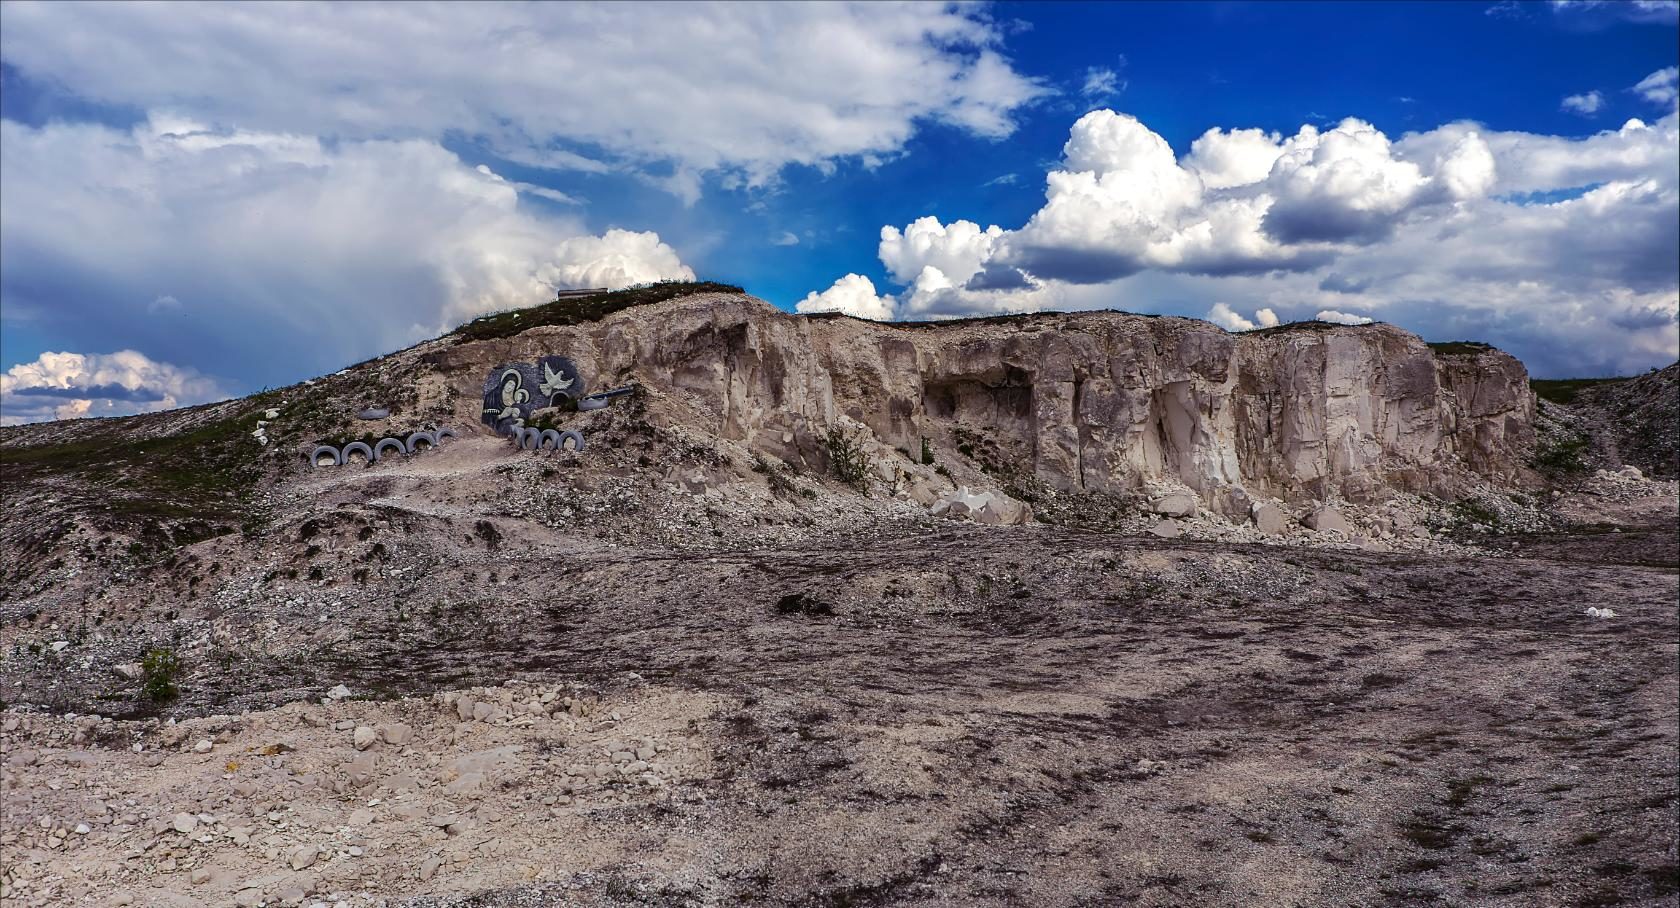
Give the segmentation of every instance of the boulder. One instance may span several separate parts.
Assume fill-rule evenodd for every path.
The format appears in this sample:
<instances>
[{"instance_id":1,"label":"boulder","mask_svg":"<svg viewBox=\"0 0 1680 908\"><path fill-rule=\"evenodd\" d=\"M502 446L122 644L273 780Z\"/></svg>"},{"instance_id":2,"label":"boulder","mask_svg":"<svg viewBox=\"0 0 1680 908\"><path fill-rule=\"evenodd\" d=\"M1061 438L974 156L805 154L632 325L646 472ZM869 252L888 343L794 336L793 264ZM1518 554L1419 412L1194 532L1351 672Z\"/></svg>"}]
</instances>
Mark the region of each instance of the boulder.
<instances>
[{"instance_id":1,"label":"boulder","mask_svg":"<svg viewBox=\"0 0 1680 908\"><path fill-rule=\"evenodd\" d=\"M1169 518L1159 522L1149 529L1148 533L1161 538L1172 539L1180 537L1183 533L1183 524L1178 520Z\"/></svg>"},{"instance_id":2,"label":"boulder","mask_svg":"<svg viewBox=\"0 0 1680 908\"><path fill-rule=\"evenodd\" d=\"M971 520L976 523L991 525L1021 525L1031 521L1031 510L1027 505L1000 493L992 491L972 491L965 485L942 494L930 509L931 516Z\"/></svg>"},{"instance_id":3,"label":"boulder","mask_svg":"<svg viewBox=\"0 0 1680 908\"><path fill-rule=\"evenodd\" d=\"M1287 532L1289 522L1286 514L1283 509L1272 503L1258 503L1253 506L1251 513L1251 518L1257 530L1268 535L1281 535Z\"/></svg>"},{"instance_id":4,"label":"boulder","mask_svg":"<svg viewBox=\"0 0 1680 908\"><path fill-rule=\"evenodd\" d=\"M314 845L300 845L291 852L289 862L292 869L296 871L301 871L313 865L319 857L319 849Z\"/></svg>"},{"instance_id":5,"label":"boulder","mask_svg":"<svg viewBox=\"0 0 1680 908\"><path fill-rule=\"evenodd\" d=\"M1352 535L1353 528L1335 507L1324 505L1316 508L1309 513L1303 521L1304 525L1317 532L1335 531L1345 535Z\"/></svg>"},{"instance_id":6,"label":"boulder","mask_svg":"<svg viewBox=\"0 0 1680 908\"><path fill-rule=\"evenodd\" d=\"M1213 498L1214 508L1220 515L1233 520L1240 520L1250 516L1256 503L1242 486L1234 485L1221 489Z\"/></svg>"},{"instance_id":7,"label":"boulder","mask_svg":"<svg viewBox=\"0 0 1680 908\"><path fill-rule=\"evenodd\" d=\"M1157 498L1150 503L1149 510L1153 513L1169 517L1189 517L1195 515L1197 508L1197 501L1195 497L1187 493L1175 492Z\"/></svg>"},{"instance_id":8,"label":"boulder","mask_svg":"<svg viewBox=\"0 0 1680 908\"><path fill-rule=\"evenodd\" d=\"M357 726L353 733L353 744L356 750L363 751L371 747L380 738L375 729L369 726Z\"/></svg>"}]
</instances>

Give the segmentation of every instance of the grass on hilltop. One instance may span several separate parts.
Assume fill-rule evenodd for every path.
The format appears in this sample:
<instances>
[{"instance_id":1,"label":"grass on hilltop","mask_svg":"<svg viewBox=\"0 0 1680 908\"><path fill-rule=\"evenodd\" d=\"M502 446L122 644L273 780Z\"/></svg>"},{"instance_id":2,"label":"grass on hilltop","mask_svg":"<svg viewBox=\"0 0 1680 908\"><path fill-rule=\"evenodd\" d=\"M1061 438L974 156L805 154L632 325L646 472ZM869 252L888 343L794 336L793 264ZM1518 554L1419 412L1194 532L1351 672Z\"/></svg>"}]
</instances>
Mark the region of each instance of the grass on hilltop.
<instances>
[{"instance_id":1,"label":"grass on hilltop","mask_svg":"<svg viewBox=\"0 0 1680 908\"><path fill-rule=\"evenodd\" d=\"M1438 355L1476 355L1494 349L1491 345L1482 342L1472 341L1454 341L1450 342L1431 342L1426 344L1432 352Z\"/></svg>"},{"instance_id":2,"label":"grass on hilltop","mask_svg":"<svg viewBox=\"0 0 1680 908\"><path fill-rule=\"evenodd\" d=\"M529 329L541 326L567 326L599 321L606 316L632 307L652 304L699 293L743 293L742 287L716 282L663 281L582 297L560 299L541 305L483 317L463 325L453 333L459 343L510 337Z\"/></svg>"},{"instance_id":3,"label":"grass on hilltop","mask_svg":"<svg viewBox=\"0 0 1680 908\"><path fill-rule=\"evenodd\" d=\"M1572 404L1581 392L1597 386L1627 380L1623 378L1589 378L1585 379L1562 379L1552 380L1530 379L1530 387L1538 397L1554 403L1566 405Z\"/></svg>"}]
</instances>

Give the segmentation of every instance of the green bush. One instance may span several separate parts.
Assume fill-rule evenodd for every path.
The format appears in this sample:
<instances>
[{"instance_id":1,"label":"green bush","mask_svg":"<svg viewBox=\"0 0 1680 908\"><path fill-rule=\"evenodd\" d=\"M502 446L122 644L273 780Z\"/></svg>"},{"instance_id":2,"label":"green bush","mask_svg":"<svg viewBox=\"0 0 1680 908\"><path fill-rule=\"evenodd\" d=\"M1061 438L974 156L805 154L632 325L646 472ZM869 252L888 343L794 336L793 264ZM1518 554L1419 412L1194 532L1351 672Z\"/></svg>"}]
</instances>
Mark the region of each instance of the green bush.
<instances>
[{"instance_id":1,"label":"green bush","mask_svg":"<svg viewBox=\"0 0 1680 908\"><path fill-rule=\"evenodd\" d=\"M141 661L142 681L141 694L147 699L155 703L165 703L174 700L179 694L177 679L182 669L182 664L179 658L172 650L164 648L156 648L147 653Z\"/></svg>"},{"instance_id":2,"label":"green bush","mask_svg":"<svg viewBox=\"0 0 1680 908\"><path fill-rule=\"evenodd\" d=\"M762 455L755 454L753 464L751 468L753 472L763 475L773 493L793 493L798 490L794 483L764 459Z\"/></svg>"},{"instance_id":3,"label":"green bush","mask_svg":"<svg viewBox=\"0 0 1680 908\"><path fill-rule=\"evenodd\" d=\"M1588 438L1582 435L1575 436L1538 449L1530 464L1543 473L1553 477L1569 477L1586 473L1591 467L1584 456L1590 443Z\"/></svg>"},{"instance_id":4,"label":"green bush","mask_svg":"<svg viewBox=\"0 0 1680 908\"><path fill-rule=\"evenodd\" d=\"M930 441L927 437L923 436L921 439L921 456L920 460L923 465L932 465L934 462L933 450Z\"/></svg>"},{"instance_id":5,"label":"green bush","mask_svg":"<svg viewBox=\"0 0 1680 908\"><path fill-rule=\"evenodd\" d=\"M827 433L824 443L834 475L843 482L867 494L869 476L872 464L859 439L835 427Z\"/></svg>"}]
</instances>

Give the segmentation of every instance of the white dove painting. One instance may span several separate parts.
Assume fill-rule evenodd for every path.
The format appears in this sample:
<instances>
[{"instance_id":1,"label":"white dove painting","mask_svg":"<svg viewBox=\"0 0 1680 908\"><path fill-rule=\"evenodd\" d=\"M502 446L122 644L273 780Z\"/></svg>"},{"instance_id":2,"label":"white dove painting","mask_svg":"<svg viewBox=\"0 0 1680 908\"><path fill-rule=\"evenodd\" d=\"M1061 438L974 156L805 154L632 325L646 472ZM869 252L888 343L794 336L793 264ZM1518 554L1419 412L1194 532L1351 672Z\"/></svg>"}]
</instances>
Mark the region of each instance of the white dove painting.
<instances>
[{"instance_id":1,"label":"white dove painting","mask_svg":"<svg viewBox=\"0 0 1680 908\"><path fill-rule=\"evenodd\" d=\"M551 364L550 360L555 358L545 358L540 364L543 375L543 380L538 386L541 393L551 399L556 395L563 393L575 383L575 378L566 376L564 366L555 369Z\"/></svg>"}]
</instances>

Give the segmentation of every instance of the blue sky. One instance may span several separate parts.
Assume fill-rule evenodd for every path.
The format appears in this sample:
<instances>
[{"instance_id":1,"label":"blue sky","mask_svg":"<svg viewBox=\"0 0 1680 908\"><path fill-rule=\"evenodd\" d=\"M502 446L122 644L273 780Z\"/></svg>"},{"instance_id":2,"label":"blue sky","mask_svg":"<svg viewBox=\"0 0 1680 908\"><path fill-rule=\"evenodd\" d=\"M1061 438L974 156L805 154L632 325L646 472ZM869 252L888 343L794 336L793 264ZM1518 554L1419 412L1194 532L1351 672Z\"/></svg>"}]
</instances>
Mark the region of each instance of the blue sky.
<instances>
[{"instance_id":1,"label":"blue sky","mask_svg":"<svg viewBox=\"0 0 1680 908\"><path fill-rule=\"evenodd\" d=\"M778 306L894 318L1108 307L1206 317L1234 330L1303 318L1388 320L1435 340L1482 338L1518 353L1537 375L1625 374L1674 360L1677 340L1675 3L1154 4L521 6L383 7L0 5L0 408L6 421L160 408L287 383L406 345L485 311L540 302L551 288L692 276L736 282Z\"/></svg>"}]
</instances>

